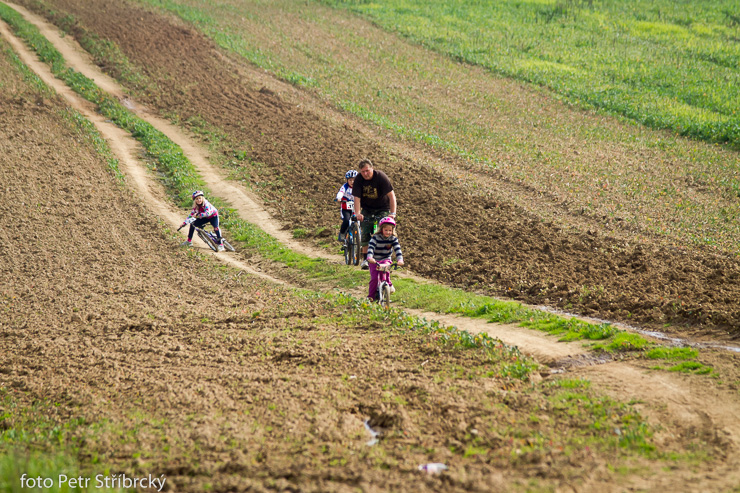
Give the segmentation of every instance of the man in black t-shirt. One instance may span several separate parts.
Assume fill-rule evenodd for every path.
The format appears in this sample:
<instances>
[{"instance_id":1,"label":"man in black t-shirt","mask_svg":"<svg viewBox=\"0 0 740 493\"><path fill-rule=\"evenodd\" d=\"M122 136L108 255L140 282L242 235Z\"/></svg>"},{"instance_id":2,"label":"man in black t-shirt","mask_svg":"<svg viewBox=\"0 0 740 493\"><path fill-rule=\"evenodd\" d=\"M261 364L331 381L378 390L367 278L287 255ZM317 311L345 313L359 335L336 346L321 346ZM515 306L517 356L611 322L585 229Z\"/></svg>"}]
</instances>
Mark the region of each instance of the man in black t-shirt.
<instances>
[{"instance_id":1,"label":"man in black t-shirt","mask_svg":"<svg viewBox=\"0 0 740 493\"><path fill-rule=\"evenodd\" d=\"M390 180L383 171L374 170L372 162L368 159L362 159L358 165L359 175L355 179L352 190L356 215L362 226L361 242L364 259L361 265L361 269L368 269L367 259L366 261L368 244L373 233L374 223L387 216L396 217L396 197Z\"/></svg>"}]
</instances>

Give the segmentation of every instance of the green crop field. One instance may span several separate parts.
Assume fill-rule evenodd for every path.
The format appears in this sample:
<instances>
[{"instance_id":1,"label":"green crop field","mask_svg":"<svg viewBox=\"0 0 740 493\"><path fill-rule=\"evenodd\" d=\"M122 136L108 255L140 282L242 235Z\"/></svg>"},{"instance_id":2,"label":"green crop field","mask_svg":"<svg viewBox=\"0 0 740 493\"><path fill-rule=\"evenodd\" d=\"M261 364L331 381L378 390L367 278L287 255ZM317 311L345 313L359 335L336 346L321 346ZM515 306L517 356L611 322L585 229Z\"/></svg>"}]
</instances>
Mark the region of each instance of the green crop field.
<instances>
[{"instance_id":1,"label":"green crop field","mask_svg":"<svg viewBox=\"0 0 740 493\"><path fill-rule=\"evenodd\" d=\"M394 0L360 1L325 0L326 4L343 7L366 16L374 22L435 50L466 62L482 66L500 74L543 85L570 99L626 116L652 127L673 129L681 134L714 142L728 142L740 146L740 9L736 1L718 0L701 2L658 0L608 1L579 0L503 1Z\"/></svg>"}]
</instances>

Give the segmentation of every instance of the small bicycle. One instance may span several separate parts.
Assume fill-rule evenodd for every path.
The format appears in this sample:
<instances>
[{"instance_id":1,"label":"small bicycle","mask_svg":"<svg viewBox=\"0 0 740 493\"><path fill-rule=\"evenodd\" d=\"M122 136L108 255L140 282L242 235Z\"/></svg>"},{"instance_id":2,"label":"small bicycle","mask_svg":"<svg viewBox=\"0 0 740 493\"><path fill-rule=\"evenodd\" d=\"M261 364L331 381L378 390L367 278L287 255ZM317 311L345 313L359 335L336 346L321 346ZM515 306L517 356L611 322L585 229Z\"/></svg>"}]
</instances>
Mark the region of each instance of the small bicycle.
<instances>
[{"instance_id":1,"label":"small bicycle","mask_svg":"<svg viewBox=\"0 0 740 493\"><path fill-rule=\"evenodd\" d=\"M387 262L379 263L375 266L378 273L378 303L384 308L389 309L391 301L390 297L392 292L392 286L390 283L390 270L398 270L398 264L395 262L391 263Z\"/></svg>"},{"instance_id":2,"label":"small bicycle","mask_svg":"<svg viewBox=\"0 0 740 493\"><path fill-rule=\"evenodd\" d=\"M201 240L208 245L209 248L215 252L218 252L218 238L216 234L212 232L196 226L194 225L195 231ZM234 247L222 236L222 243L225 249L229 250L231 252L235 251ZM189 224L184 224L179 227L178 231L184 227L189 226Z\"/></svg>"},{"instance_id":3,"label":"small bicycle","mask_svg":"<svg viewBox=\"0 0 740 493\"><path fill-rule=\"evenodd\" d=\"M361 254L361 247L360 242L361 238L359 226L359 222L356 220L356 216L352 215L344 241L343 247L345 261L346 265L359 265Z\"/></svg>"}]
</instances>

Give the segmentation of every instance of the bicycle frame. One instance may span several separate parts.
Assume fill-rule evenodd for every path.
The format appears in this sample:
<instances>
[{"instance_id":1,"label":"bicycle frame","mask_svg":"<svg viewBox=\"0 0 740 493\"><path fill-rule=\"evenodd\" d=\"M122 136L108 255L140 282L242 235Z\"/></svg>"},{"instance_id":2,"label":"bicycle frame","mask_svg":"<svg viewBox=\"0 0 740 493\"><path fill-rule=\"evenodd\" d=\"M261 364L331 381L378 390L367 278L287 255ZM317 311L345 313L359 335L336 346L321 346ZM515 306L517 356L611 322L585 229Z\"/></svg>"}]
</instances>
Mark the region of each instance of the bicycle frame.
<instances>
[{"instance_id":1,"label":"bicycle frame","mask_svg":"<svg viewBox=\"0 0 740 493\"><path fill-rule=\"evenodd\" d=\"M376 269L378 273L378 279L379 283L382 282L386 282L390 281L390 272L392 268L397 268L397 263L383 262L382 264L377 262Z\"/></svg>"},{"instance_id":2,"label":"bicycle frame","mask_svg":"<svg viewBox=\"0 0 740 493\"><path fill-rule=\"evenodd\" d=\"M181 225L178 229L179 232L183 227L189 226L193 226L195 232L200 239L213 251L218 252L218 238L216 234L211 231L205 229L201 227L196 226L191 223L189 224ZM226 249L233 252L235 250L232 245L227 242L225 238L221 237L223 247Z\"/></svg>"}]
</instances>

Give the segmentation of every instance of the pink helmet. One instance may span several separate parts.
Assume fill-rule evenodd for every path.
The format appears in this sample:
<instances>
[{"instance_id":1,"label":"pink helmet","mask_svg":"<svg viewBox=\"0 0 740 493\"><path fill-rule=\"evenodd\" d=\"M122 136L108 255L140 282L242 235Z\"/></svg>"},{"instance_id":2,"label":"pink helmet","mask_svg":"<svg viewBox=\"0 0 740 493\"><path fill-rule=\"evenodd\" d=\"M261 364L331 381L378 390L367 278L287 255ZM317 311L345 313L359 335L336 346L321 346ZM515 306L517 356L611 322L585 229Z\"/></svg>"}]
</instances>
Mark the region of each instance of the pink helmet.
<instances>
[{"instance_id":1,"label":"pink helmet","mask_svg":"<svg viewBox=\"0 0 740 493\"><path fill-rule=\"evenodd\" d=\"M396 223L392 217L383 217L378 223L378 228L380 230L384 224L389 224L395 228L396 227Z\"/></svg>"}]
</instances>

